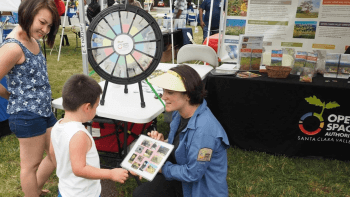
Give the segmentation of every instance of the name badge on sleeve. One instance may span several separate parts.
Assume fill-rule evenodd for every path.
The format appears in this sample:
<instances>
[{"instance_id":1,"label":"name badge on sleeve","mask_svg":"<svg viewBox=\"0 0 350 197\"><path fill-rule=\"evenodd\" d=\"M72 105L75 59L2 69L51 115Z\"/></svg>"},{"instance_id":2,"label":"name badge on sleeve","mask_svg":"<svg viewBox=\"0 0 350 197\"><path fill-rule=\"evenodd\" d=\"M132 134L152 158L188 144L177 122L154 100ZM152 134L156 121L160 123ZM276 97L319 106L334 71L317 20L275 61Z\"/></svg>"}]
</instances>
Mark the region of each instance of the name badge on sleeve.
<instances>
[{"instance_id":1,"label":"name badge on sleeve","mask_svg":"<svg viewBox=\"0 0 350 197\"><path fill-rule=\"evenodd\" d=\"M211 159L213 150L209 148L204 148L200 149L197 157L197 161L210 161Z\"/></svg>"}]
</instances>

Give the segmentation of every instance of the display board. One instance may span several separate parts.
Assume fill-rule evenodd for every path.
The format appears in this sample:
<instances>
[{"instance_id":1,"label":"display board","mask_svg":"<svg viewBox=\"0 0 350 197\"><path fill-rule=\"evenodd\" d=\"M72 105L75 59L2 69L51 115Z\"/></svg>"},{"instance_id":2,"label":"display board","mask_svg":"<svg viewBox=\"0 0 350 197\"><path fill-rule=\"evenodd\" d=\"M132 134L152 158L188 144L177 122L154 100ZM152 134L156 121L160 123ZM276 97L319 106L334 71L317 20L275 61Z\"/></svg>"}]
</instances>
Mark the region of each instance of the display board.
<instances>
[{"instance_id":1,"label":"display board","mask_svg":"<svg viewBox=\"0 0 350 197\"><path fill-rule=\"evenodd\" d=\"M331 0L229 0L226 10L227 15L224 22L224 30L225 34L221 46L219 56L222 62L237 62L239 34L253 35L260 34L264 36L264 44L265 52L269 52L272 50L278 50L282 48L294 48L298 51L326 50L332 53L343 53L350 44L350 0L339 0L335 1Z\"/></svg>"}]
</instances>

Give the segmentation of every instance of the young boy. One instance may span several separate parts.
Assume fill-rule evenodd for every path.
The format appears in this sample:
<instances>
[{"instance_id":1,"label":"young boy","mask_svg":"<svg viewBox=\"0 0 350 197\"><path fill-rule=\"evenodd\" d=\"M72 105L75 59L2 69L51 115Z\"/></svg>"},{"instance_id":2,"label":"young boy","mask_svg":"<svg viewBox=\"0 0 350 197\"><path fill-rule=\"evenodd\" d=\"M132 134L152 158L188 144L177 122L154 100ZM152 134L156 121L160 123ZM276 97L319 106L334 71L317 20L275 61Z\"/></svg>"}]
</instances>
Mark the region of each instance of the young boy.
<instances>
[{"instance_id":1,"label":"young boy","mask_svg":"<svg viewBox=\"0 0 350 197\"><path fill-rule=\"evenodd\" d=\"M121 168L116 168L111 170L107 169L100 169L100 165L99 156L93 139L82 123L92 120L96 113L96 108L98 107L102 90L98 83L92 78L82 74L77 74L68 79L62 90L63 106L65 110L65 117L57 122L54 126L51 133L50 151L49 151L54 163L57 166L56 173L59 179L59 193L58 197L75 197L79 196L90 197L100 197L101 189L100 179L108 179L122 183L128 178L128 171Z\"/></svg>"}]
</instances>

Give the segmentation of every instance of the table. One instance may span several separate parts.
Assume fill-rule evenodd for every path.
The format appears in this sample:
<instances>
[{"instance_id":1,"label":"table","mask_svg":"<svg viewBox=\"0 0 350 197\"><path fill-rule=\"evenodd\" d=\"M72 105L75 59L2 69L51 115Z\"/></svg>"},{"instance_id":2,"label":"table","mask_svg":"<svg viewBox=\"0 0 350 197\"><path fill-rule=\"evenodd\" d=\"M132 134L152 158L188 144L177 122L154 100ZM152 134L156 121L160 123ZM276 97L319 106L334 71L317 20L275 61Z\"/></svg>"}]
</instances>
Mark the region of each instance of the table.
<instances>
[{"instance_id":1,"label":"table","mask_svg":"<svg viewBox=\"0 0 350 197\"><path fill-rule=\"evenodd\" d=\"M316 156L346 160L350 159L350 156L344 152L350 147L350 103L346 93L350 90L350 83L345 79L339 79L325 78L319 74L314 78L312 83L307 83L299 82L299 77L290 75L285 79L275 79L269 78L264 74L258 78L243 79L232 76L216 76L208 74L206 88L208 92L207 102L210 109L222 125L227 133L231 144L243 149L260 151L277 154L282 154L290 156ZM307 102L305 98L316 97ZM322 107L323 103L327 105L327 109Z\"/></svg>"},{"instance_id":2,"label":"table","mask_svg":"<svg viewBox=\"0 0 350 197\"><path fill-rule=\"evenodd\" d=\"M104 105L99 105L96 110L96 114L99 118L98 117L99 122L103 121L107 123L113 123L112 120L116 120L123 121L127 126L127 122L138 123L147 123L151 121L164 111L164 107L160 101L156 98L154 98L154 93L148 93L144 91L143 97L144 95L145 106L143 109L141 106L141 101L140 97L138 84L134 84L128 85L128 92L126 95L124 92L124 85L120 85L109 83L107 89ZM213 68L211 66L203 65L193 65L189 65L196 70L203 79ZM53 100L52 105L55 108L63 110L62 101L62 97ZM160 63L157 68L158 69L165 71L177 65L178 64L164 64ZM127 128L128 127L124 126L124 142L126 142L128 136L127 132ZM98 83L103 89L105 81ZM127 151L127 143L124 143L123 149ZM121 160L126 155L126 151L121 155ZM101 120L100 117L109 119L111 120Z\"/></svg>"}]
</instances>

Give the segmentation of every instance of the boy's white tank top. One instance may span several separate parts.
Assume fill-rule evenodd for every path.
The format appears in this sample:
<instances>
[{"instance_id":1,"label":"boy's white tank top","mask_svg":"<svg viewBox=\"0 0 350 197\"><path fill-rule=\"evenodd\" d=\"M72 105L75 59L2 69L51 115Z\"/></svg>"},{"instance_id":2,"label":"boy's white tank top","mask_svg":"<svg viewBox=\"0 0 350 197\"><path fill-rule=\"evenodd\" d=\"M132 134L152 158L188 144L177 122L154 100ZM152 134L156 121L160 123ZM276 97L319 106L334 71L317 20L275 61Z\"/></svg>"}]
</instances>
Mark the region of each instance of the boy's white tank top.
<instances>
[{"instance_id":1,"label":"boy's white tank top","mask_svg":"<svg viewBox=\"0 0 350 197\"><path fill-rule=\"evenodd\" d=\"M76 197L80 196L89 197L99 197L101 192L101 187L100 180L93 180L75 176L72 169L69 152L69 144L71 139L77 131L82 131L86 133L92 141L92 145L91 149L87 152L86 159L86 165L92 166L100 169L100 164L99 157L94 140L90 134L82 124L81 122L71 122L60 124L62 119L56 123L51 132L51 139L53 146L57 163L56 173L59 179L58 187L62 197Z\"/></svg>"}]
</instances>

